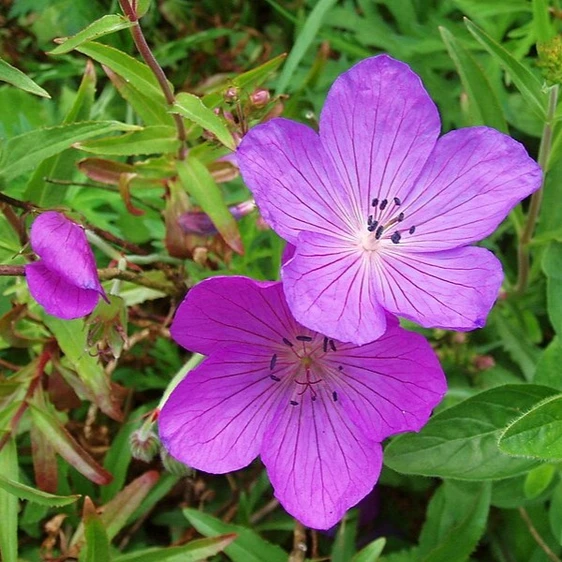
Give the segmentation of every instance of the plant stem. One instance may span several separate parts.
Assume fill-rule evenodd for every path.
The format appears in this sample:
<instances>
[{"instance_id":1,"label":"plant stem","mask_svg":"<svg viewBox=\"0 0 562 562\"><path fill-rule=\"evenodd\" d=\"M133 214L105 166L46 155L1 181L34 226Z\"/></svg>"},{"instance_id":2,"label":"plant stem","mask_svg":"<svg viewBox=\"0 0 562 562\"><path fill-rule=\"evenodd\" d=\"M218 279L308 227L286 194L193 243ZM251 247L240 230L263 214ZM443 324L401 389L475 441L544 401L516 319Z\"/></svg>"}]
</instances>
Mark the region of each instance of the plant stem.
<instances>
[{"instance_id":1,"label":"plant stem","mask_svg":"<svg viewBox=\"0 0 562 562\"><path fill-rule=\"evenodd\" d=\"M535 527L527 512L523 507L519 507L518 510L521 517L527 526L530 533L539 546L545 553L548 558L553 562L562 562L562 560L552 551L538 532Z\"/></svg>"},{"instance_id":2,"label":"plant stem","mask_svg":"<svg viewBox=\"0 0 562 562\"><path fill-rule=\"evenodd\" d=\"M518 252L518 279L514 289L515 294L522 295L526 290L528 284L530 268L529 244L536 226L540 211L543 197L543 193L552 143L553 129L553 124L558 98L558 84L550 88L548 108L539 150L538 162L543 172L543 178L541 187L531 196L531 200L527 216L527 220L519 241Z\"/></svg>"},{"instance_id":3,"label":"plant stem","mask_svg":"<svg viewBox=\"0 0 562 562\"><path fill-rule=\"evenodd\" d=\"M99 279L103 281L117 279L131 282L135 284L160 291L170 296L177 295L184 292L182 287L181 290L170 283L164 283L152 280L131 271L123 271L116 267L114 268L107 268L98 270Z\"/></svg>"},{"instance_id":4,"label":"plant stem","mask_svg":"<svg viewBox=\"0 0 562 562\"><path fill-rule=\"evenodd\" d=\"M25 267L22 265L13 266L7 265L0 265L0 276L25 276Z\"/></svg>"},{"instance_id":5,"label":"plant stem","mask_svg":"<svg viewBox=\"0 0 562 562\"><path fill-rule=\"evenodd\" d=\"M136 24L131 29L131 33L136 47L140 54L155 76L164 94L167 103L171 106L175 103L175 98L167 80L165 73L155 58L147 43L139 23L137 14L135 9L128 0L118 0L124 13L130 21ZM178 133L178 138L180 142L180 147L178 157L180 160L184 160L187 154L185 125L181 116L177 114L173 114L174 119Z\"/></svg>"}]
</instances>

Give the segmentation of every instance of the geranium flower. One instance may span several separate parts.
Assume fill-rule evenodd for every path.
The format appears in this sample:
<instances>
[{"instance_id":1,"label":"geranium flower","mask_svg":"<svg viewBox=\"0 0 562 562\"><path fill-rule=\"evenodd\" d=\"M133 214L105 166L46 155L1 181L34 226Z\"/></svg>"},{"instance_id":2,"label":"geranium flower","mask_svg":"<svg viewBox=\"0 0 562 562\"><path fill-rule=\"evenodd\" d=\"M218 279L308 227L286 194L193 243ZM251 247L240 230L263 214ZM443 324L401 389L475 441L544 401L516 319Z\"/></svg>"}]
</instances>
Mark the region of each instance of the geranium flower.
<instances>
[{"instance_id":1,"label":"geranium flower","mask_svg":"<svg viewBox=\"0 0 562 562\"><path fill-rule=\"evenodd\" d=\"M171 328L172 337L185 348L210 356L175 388L160 413L159 429L162 442L173 457L194 468L213 473L225 473L245 467L259 455L265 465L276 496L287 511L307 526L322 529L331 527L354 505L372 489L380 473L382 461L381 441L395 433L420 430L445 393L446 383L436 355L422 336L402 330L394 317L387 318L388 330L382 338L362 347L340 342L308 329L296 322L287 305L280 282L259 282L243 277L214 277L201 282L191 290L177 312Z\"/></svg>"},{"instance_id":2,"label":"geranium flower","mask_svg":"<svg viewBox=\"0 0 562 562\"><path fill-rule=\"evenodd\" d=\"M240 170L264 217L279 235L296 246L296 254L281 270L288 305L299 322L326 335L359 344L371 342L385 332L386 310L428 327L469 330L483 326L498 293L503 277L501 264L489 251L468 245L489 235L505 217L511 208L541 185L541 171L522 145L500 132L486 127L473 127L450 132L438 139L441 124L437 110L418 77L405 64L383 55L363 60L336 80L328 95L321 117L318 134L303 124L277 118L251 129L236 152Z\"/></svg>"},{"instance_id":3,"label":"geranium flower","mask_svg":"<svg viewBox=\"0 0 562 562\"><path fill-rule=\"evenodd\" d=\"M31 295L49 314L64 319L71 319L87 315L94 309L100 297L107 298L98 278L94 257L83 229L58 212L50 211L39 215L31 225L30 240L32 249L42 259L25 265L25 274Z\"/></svg>"}]
</instances>

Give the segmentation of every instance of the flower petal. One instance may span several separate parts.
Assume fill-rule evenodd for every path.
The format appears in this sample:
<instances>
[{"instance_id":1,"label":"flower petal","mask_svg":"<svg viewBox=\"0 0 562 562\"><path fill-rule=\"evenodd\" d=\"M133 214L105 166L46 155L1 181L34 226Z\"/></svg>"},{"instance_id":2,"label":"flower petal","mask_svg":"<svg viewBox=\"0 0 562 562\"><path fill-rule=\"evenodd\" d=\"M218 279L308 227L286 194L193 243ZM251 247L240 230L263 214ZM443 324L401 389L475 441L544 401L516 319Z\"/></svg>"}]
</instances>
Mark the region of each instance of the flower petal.
<instances>
[{"instance_id":1,"label":"flower petal","mask_svg":"<svg viewBox=\"0 0 562 562\"><path fill-rule=\"evenodd\" d=\"M516 204L540 187L542 179L542 173L537 163L529 157L523 145L503 134L487 127L475 127L450 132L440 139L422 174L416 183L415 191L403 202L402 209L407 216L401 225L405 233L411 226L415 226L415 235L405 234L400 243L412 250L423 252L449 249L477 241L489 235L499 224Z\"/></svg>"},{"instance_id":2,"label":"flower petal","mask_svg":"<svg viewBox=\"0 0 562 562\"><path fill-rule=\"evenodd\" d=\"M238 163L245 182L254 195L263 217L278 234L294 244L300 231L308 231L329 233L350 231L345 219L349 216L350 203L347 193L339 184L338 174L334 171L321 145L318 135L307 126L284 119L274 119L252 128L245 136L237 152Z\"/></svg>"},{"instance_id":3,"label":"flower petal","mask_svg":"<svg viewBox=\"0 0 562 562\"><path fill-rule=\"evenodd\" d=\"M100 295L97 290L80 288L68 282L67 279L47 267L42 260L25 265L25 271L28 287L31 295L49 314L64 319L72 319L82 317L92 312L98 302Z\"/></svg>"},{"instance_id":4,"label":"flower petal","mask_svg":"<svg viewBox=\"0 0 562 562\"><path fill-rule=\"evenodd\" d=\"M299 237L295 256L282 267L283 285L288 304L295 318L303 325L320 333L344 342L352 342L360 345L373 341L382 335L386 328L386 318L374 292L369 263L358 249L335 238L312 233L302 233Z\"/></svg>"},{"instance_id":5,"label":"flower petal","mask_svg":"<svg viewBox=\"0 0 562 562\"><path fill-rule=\"evenodd\" d=\"M288 310L279 282L261 282L241 276L228 277L218 276L204 280L191 289L177 311L170 330L174 340L186 348L207 355L225 346L253 347L270 351L276 345L282 343L283 338L295 331L295 322Z\"/></svg>"},{"instance_id":6,"label":"flower petal","mask_svg":"<svg viewBox=\"0 0 562 562\"><path fill-rule=\"evenodd\" d=\"M319 391L315 402L311 400L311 393L306 393L298 406L281 404L264 436L261 457L266 467L277 498L288 512L308 527L319 529L328 529L338 522L346 511L371 491L379 476L382 464L382 452L380 444L369 439L354 425L340 405L324 393Z\"/></svg>"},{"instance_id":7,"label":"flower petal","mask_svg":"<svg viewBox=\"0 0 562 562\"><path fill-rule=\"evenodd\" d=\"M249 464L259 453L265 429L278 402L278 395L284 391L285 386L270 379L269 372L270 357L259 351L253 353L225 348L207 359L187 376L174 390L166 402L159 416L159 432L163 443L172 456L191 467L212 473L224 473L239 469Z\"/></svg>"},{"instance_id":8,"label":"flower petal","mask_svg":"<svg viewBox=\"0 0 562 562\"><path fill-rule=\"evenodd\" d=\"M382 441L389 436L403 431L417 431L427 422L432 410L442 399L446 391L446 380L436 355L428 342L421 335L406 331L390 321L384 336L374 342L360 347L347 344L338 345L337 351L327 356L325 360L333 363L333 370L342 374L330 384L337 389L338 399L356 425L375 441Z\"/></svg>"},{"instance_id":9,"label":"flower petal","mask_svg":"<svg viewBox=\"0 0 562 562\"><path fill-rule=\"evenodd\" d=\"M52 211L48 211L38 216L31 226L30 239L33 251L42 258L44 265L71 284L84 289L91 289L97 291L100 295L105 297L105 293L99 281L93 254L82 228L59 213Z\"/></svg>"},{"instance_id":10,"label":"flower petal","mask_svg":"<svg viewBox=\"0 0 562 562\"><path fill-rule=\"evenodd\" d=\"M434 146L440 131L440 119L435 105L424 88L419 77L405 64L382 54L360 62L338 78L330 90L320 120L320 135L324 149L328 152L347 189L353 194L354 208L359 224L364 224L373 198L393 200L394 197L405 198L422 169Z\"/></svg>"},{"instance_id":11,"label":"flower petal","mask_svg":"<svg viewBox=\"0 0 562 562\"><path fill-rule=\"evenodd\" d=\"M502 267L497 258L486 249L474 247L465 247L452 250L432 253L408 253L385 248L383 255L376 255L373 251L372 276L377 286L377 297L382 306L393 313L418 323L425 327L443 328L457 330L470 330L484 326L487 316L497 297L503 278Z\"/></svg>"}]
</instances>

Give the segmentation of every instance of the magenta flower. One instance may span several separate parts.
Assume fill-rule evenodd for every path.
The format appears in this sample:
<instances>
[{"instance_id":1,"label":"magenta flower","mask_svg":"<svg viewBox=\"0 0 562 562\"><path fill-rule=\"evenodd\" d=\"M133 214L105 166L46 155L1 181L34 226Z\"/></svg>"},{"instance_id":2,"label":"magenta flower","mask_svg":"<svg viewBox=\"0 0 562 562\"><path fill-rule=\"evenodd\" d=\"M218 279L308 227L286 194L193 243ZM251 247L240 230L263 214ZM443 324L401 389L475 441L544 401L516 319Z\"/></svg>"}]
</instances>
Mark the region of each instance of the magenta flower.
<instances>
[{"instance_id":1,"label":"magenta flower","mask_svg":"<svg viewBox=\"0 0 562 562\"><path fill-rule=\"evenodd\" d=\"M304 125L278 118L249 130L236 153L242 176L253 193L264 219L285 239L296 246L295 256L281 269L286 299L296 319L306 326L341 340L362 344L378 338L386 329L386 310L425 326L464 330L481 327L498 294L503 275L500 262L486 249L468 246L490 234L505 217L511 208L541 185L541 170L518 142L488 127L473 127L451 132L438 139L441 127L438 112L419 79L406 65L385 55L364 60L339 77L330 90L320 118L319 134Z\"/></svg>"},{"instance_id":2,"label":"magenta flower","mask_svg":"<svg viewBox=\"0 0 562 562\"><path fill-rule=\"evenodd\" d=\"M389 316L387 333L377 341L361 347L337 341L303 327L290 314L280 282L260 282L242 277L217 277L208 279L193 287L179 308L171 328L172 337L186 348L210 356L177 386L164 406L159 417L160 437L171 455L190 466L211 473L225 473L245 467L259 455L265 465L276 496L287 511L307 526L320 529L330 528L354 505L372 489L379 475L382 462L381 441L395 433L420 430L445 393L446 383L436 355L422 336L402 330L395 319Z\"/></svg>"},{"instance_id":3,"label":"magenta flower","mask_svg":"<svg viewBox=\"0 0 562 562\"><path fill-rule=\"evenodd\" d=\"M32 224L30 238L32 249L41 259L25 266L26 278L31 295L49 314L64 319L71 319L87 315L95 308L100 296L108 300L100 283L92 250L89 246L83 229L60 213L49 211L38 216Z\"/></svg>"}]
</instances>

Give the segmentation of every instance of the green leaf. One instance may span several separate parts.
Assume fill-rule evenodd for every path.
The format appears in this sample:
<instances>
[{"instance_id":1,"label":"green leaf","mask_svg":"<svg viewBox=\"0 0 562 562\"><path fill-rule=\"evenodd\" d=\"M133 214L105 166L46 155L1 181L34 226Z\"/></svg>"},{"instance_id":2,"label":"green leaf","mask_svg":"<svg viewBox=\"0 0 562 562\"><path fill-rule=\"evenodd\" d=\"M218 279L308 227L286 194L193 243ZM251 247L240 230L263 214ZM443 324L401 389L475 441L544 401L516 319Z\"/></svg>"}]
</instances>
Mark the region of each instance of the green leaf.
<instances>
[{"instance_id":1,"label":"green leaf","mask_svg":"<svg viewBox=\"0 0 562 562\"><path fill-rule=\"evenodd\" d=\"M194 509L188 508L182 510L185 516L198 532L205 536L212 537L231 533L235 533L237 537L235 541L225 549L225 553L231 558L233 562L286 562L288 557L286 553L279 547L268 542L263 539L255 532L247 528L223 522L215 517Z\"/></svg>"},{"instance_id":2,"label":"green leaf","mask_svg":"<svg viewBox=\"0 0 562 562\"><path fill-rule=\"evenodd\" d=\"M535 376L533 382L540 385L549 386L562 392L562 378L560 370L562 363L562 343L557 335L549 344L542 354L537 364Z\"/></svg>"},{"instance_id":3,"label":"green leaf","mask_svg":"<svg viewBox=\"0 0 562 562\"><path fill-rule=\"evenodd\" d=\"M278 94L284 92L289 84L298 65L317 36L323 20L326 14L335 4L337 0L318 0L315 4L300 32L288 57L278 82L276 90Z\"/></svg>"},{"instance_id":4,"label":"green leaf","mask_svg":"<svg viewBox=\"0 0 562 562\"><path fill-rule=\"evenodd\" d=\"M357 528L358 510L353 510L348 512L339 527L333 545L330 558L332 562L347 562L353 555L356 551Z\"/></svg>"},{"instance_id":5,"label":"green leaf","mask_svg":"<svg viewBox=\"0 0 562 562\"><path fill-rule=\"evenodd\" d=\"M91 500L87 497L84 504L84 513L83 517L85 544L80 553L79 562L110 562L112 558L110 552L110 542L105 528L100 516L97 513Z\"/></svg>"},{"instance_id":6,"label":"green leaf","mask_svg":"<svg viewBox=\"0 0 562 562\"><path fill-rule=\"evenodd\" d=\"M236 148L234 140L223 119L214 113L213 110L206 106L200 98L192 94L186 93L179 93L176 98L176 102L170 112L179 114L214 134L221 143L234 152Z\"/></svg>"},{"instance_id":7,"label":"green leaf","mask_svg":"<svg viewBox=\"0 0 562 562\"><path fill-rule=\"evenodd\" d=\"M547 95L542 91L542 86L540 82L536 77L526 66L521 63L508 51L485 32L469 20L465 18L465 24L470 32L509 73L515 85L532 108L542 119L546 118Z\"/></svg>"},{"instance_id":8,"label":"green leaf","mask_svg":"<svg viewBox=\"0 0 562 562\"><path fill-rule=\"evenodd\" d=\"M501 451L517 456L531 457L543 460L562 460L562 393L546 398L509 424L499 439L498 445Z\"/></svg>"},{"instance_id":9,"label":"green leaf","mask_svg":"<svg viewBox=\"0 0 562 562\"><path fill-rule=\"evenodd\" d=\"M174 127L162 126L148 126L143 129L126 133L122 135L75 143L75 148L94 154L109 155L121 155L125 156L146 154L169 153L176 152L179 147L179 142L177 138L177 131Z\"/></svg>"},{"instance_id":10,"label":"green leaf","mask_svg":"<svg viewBox=\"0 0 562 562\"><path fill-rule=\"evenodd\" d=\"M42 505L54 507L64 506L73 503L79 499L80 495L66 496L60 496L47 493L25 485L10 479L0 474L0 488L20 498Z\"/></svg>"},{"instance_id":11,"label":"green leaf","mask_svg":"<svg viewBox=\"0 0 562 562\"><path fill-rule=\"evenodd\" d=\"M537 465L537 461L512 457L502 453L497 446L498 437L508 423L548 396L555 394L554 389L528 384L499 386L478 394L435 415L418 434L405 434L397 437L385 448L385 464L397 472L466 480L482 480L508 478L525 472Z\"/></svg>"},{"instance_id":12,"label":"green leaf","mask_svg":"<svg viewBox=\"0 0 562 562\"><path fill-rule=\"evenodd\" d=\"M206 167L190 153L188 160L181 160L176 163L178 173L182 186L190 195L194 197L201 209L210 217L218 231L230 247L239 254L243 254L243 247L237 224L227 207L219 187Z\"/></svg>"},{"instance_id":13,"label":"green leaf","mask_svg":"<svg viewBox=\"0 0 562 562\"><path fill-rule=\"evenodd\" d=\"M535 30L535 34L538 42L541 43L547 42L555 36L556 32L551 23L549 15L549 0L532 0L533 8L533 26Z\"/></svg>"},{"instance_id":14,"label":"green leaf","mask_svg":"<svg viewBox=\"0 0 562 562\"><path fill-rule=\"evenodd\" d=\"M126 80L130 81L133 86L162 106L166 105L164 95L154 75L148 66L132 57L119 50L109 46L95 42L90 42L80 45L75 49L102 64L108 67Z\"/></svg>"},{"instance_id":15,"label":"green leaf","mask_svg":"<svg viewBox=\"0 0 562 562\"><path fill-rule=\"evenodd\" d=\"M175 547L163 548L154 548L142 550L119 556L112 562L198 562L221 552L235 540L237 535L232 533L209 538L194 540L185 545Z\"/></svg>"},{"instance_id":16,"label":"green leaf","mask_svg":"<svg viewBox=\"0 0 562 562\"><path fill-rule=\"evenodd\" d=\"M382 537L372 542L354 555L350 562L377 562L386 544L386 539Z\"/></svg>"},{"instance_id":17,"label":"green leaf","mask_svg":"<svg viewBox=\"0 0 562 562\"><path fill-rule=\"evenodd\" d=\"M562 242L553 241L548 245L546 250L543 255L542 267L547 277L547 308L550 321L557 334L562 335Z\"/></svg>"},{"instance_id":18,"label":"green leaf","mask_svg":"<svg viewBox=\"0 0 562 562\"><path fill-rule=\"evenodd\" d=\"M111 14L113 15L106 15L93 22L80 32L71 37L64 38L59 46L46 53L50 55L58 55L67 53L86 42L123 29L129 28L138 24L121 15Z\"/></svg>"},{"instance_id":19,"label":"green leaf","mask_svg":"<svg viewBox=\"0 0 562 562\"><path fill-rule=\"evenodd\" d=\"M559 544L562 544L562 481L559 482L554 491L550 502L549 513L548 511L550 528L553 535Z\"/></svg>"},{"instance_id":20,"label":"green leaf","mask_svg":"<svg viewBox=\"0 0 562 562\"><path fill-rule=\"evenodd\" d=\"M496 94L483 70L477 62L448 29L440 27L440 32L448 52L456 67L469 100L471 109L474 113L472 125L486 125L507 133L508 129L504 116L503 111Z\"/></svg>"},{"instance_id":21,"label":"green leaf","mask_svg":"<svg viewBox=\"0 0 562 562\"><path fill-rule=\"evenodd\" d=\"M420 559L424 562L465 562L476 547L485 530L491 498L491 482L472 483L464 482L445 481L433 497L428 507L426 522L420 537Z\"/></svg>"},{"instance_id":22,"label":"green leaf","mask_svg":"<svg viewBox=\"0 0 562 562\"><path fill-rule=\"evenodd\" d=\"M0 533L0 552L2 562L17 562L18 558L18 500L14 495L0 488L0 512L1 516ZM10 438L0 451L0 474L13 481L17 481L18 477L18 464L17 451L14 439Z\"/></svg>"},{"instance_id":23,"label":"green leaf","mask_svg":"<svg viewBox=\"0 0 562 562\"><path fill-rule=\"evenodd\" d=\"M37 84L25 74L18 69L12 66L2 59L0 57L0 81L4 81L16 87L33 94L50 99L51 97L49 93Z\"/></svg>"},{"instance_id":24,"label":"green leaf","mask_svg":"<svg viewBox=\"0 0 562 562\"><path fill-rule=\"evenodd\" d=\"M86 122L74 123L48 128L34 130L19 136L14 137L5 142L0 160L0 176L9 181L40 164L42 161L71 147L74 143L79 142L114 131L135 130L139 127L113 121L101 121L97 122Z\"/></svg>"},{"instance_id":25,"label":"green leaf","mask_svg":"<svg viewBox=\"0 0 562 562\"><path fill-rule=\"evenodd\" d=\"M549 487L556 473L556 469L554 465L550 464L542 464L530 471L526 476L524 484L524 493L526 498L531 499L538 497L541 494Z\"/></svg>"}]
</instances>

